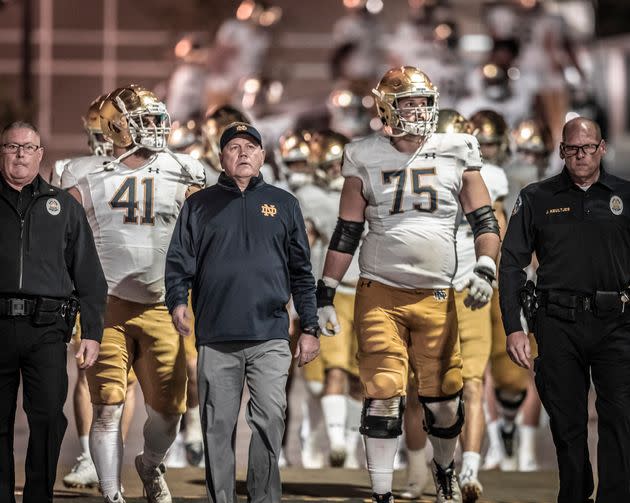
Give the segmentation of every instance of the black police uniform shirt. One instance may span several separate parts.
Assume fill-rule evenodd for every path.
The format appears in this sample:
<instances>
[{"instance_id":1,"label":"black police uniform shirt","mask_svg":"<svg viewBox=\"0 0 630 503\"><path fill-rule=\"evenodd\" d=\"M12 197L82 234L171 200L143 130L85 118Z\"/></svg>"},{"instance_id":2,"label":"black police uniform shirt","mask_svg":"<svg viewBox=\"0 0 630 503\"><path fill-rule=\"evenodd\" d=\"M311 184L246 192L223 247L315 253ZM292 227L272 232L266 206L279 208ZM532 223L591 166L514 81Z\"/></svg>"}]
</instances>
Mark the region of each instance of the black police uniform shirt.
<instances>
[{"instance_id":1,"label":"black police uniform shirt","mask_svg":"<svg viewBox=\"0 0 630 503\"><path fill-rule=\"evenodd\" d=\"M219 342L248 341L288 338L289 321L286 306L291 296L304 328L318 325L315 295L315 283L311 270L310 253L304 221L296 198L287 192L264 182L262 176L252 178L246 190L242 192L231 178L222 173L217 184L191 195L186 201L179 216L167 254L165 279L166 289L166 304L171 312L175 306L187 303L188 291L192 286L192 302L195 315L195 336L198 345Z\"/></svg>"},{"instance_id":2,"label":"black police uniform shirt","mask_svg":"<svg viewBox=\"0 0 630 503\"><path fill-rule=\"evenodd\" d=\"M2 245L0 249L0 296L7 298L28 298L40 296L59 298L68 298L74 291L80 299L82 338L101 341L103 328L103 314L107 293L107 287L92 235L84 210L74 198L64 191L48 184L39 176L20 191L13 190L0 175L0 228L2 232Z\"/></svg>"},{"instance_id":3,"label":"black police uniform shirt","mask_svg":"<svg viewBox=\"0 0 630 503\"><path fill-rule=\"evenodd\" d=\"M630 284L630 182L610 174L602 168L598 180L585 191L572 181L566 167L561 173L551 178L530 185L522 190L513 209L502 248L499 272L499 293L504 325L507 334L521 330L519 291L524 285L526 276L523 270L532 260L532 251L536 253L539 264L537 271L537 288L544 290L561 290L589 296L598 291L621 291Z\"/></svg>"}]
</instances>

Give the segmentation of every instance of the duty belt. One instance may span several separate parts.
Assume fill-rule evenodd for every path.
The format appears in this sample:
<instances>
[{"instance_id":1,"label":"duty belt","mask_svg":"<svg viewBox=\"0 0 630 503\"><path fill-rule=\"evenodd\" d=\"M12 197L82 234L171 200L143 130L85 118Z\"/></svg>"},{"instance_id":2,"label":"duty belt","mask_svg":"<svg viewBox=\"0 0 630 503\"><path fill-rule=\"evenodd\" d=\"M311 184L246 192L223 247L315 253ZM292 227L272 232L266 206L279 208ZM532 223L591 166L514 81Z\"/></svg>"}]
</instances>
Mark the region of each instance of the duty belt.
<instances>
[{"instance_id":1,"label":"duty belt","mask_svg":"<svg viewBox=\"0 0 630 503\"><path fill-rule=\"evenodd\" d=\"M0 298L0 317L5 317L28 316L34 314L36 307L36 302L34 299L16 298Z\"/></svg>"},{"instance_id":2,"label":"duty belt","mask_svg":"<svg viewBox=\"0 0 630 503\"><path fill-rule=\"evenodd\" d=\"M568 292L549 290L538 290L537 294L539 301L539 305L544 306L548 304L553 304L583 312L592 312L594 309L594 295L589 295L573 294Z\"/></svg>"}]
</instances>

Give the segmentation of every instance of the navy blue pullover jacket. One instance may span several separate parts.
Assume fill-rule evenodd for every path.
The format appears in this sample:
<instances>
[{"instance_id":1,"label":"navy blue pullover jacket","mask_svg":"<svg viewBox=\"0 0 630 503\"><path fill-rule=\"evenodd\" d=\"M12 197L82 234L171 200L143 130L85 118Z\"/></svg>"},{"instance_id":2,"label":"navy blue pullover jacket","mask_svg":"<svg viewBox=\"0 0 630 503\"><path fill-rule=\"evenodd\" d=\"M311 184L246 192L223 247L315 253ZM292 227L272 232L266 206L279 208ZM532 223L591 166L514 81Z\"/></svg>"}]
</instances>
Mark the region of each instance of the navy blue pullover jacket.
<instances>
[{"instance_id":1,"label":"navy blue pullover jacket","mask_svg":"<svg viewBox=\"0 0 630 503\"><path fill-rule=\"evenodd\" d=\"M222 173L217 184L191 195L186 201L179 216L167 253L165 278L167 306L171 312L178 305L187 304L188 290L192 288L192 302L195 315L195 332L197 345L235 341L258 341L271 339L288 338L289 321L286 306L292 293L295 307L305 328L318 325L315 295L315 282L311 272L310 253L304 222L297 199L287 192L265 183L261 176L252 179L243 193L231 178Z\"/></svg>"}]
</instances>

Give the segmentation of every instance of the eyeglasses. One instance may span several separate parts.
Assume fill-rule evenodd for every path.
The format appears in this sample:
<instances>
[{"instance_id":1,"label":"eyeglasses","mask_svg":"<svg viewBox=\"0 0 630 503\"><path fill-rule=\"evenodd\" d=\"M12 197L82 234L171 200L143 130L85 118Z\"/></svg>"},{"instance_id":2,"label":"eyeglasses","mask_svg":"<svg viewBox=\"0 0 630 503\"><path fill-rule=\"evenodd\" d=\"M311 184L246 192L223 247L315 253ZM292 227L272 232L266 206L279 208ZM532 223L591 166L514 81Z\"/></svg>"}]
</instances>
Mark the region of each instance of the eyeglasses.
<instances>
[{"instance_id":1,"label":"eyeglasses","mask_svg":"<svg viewBox=\"0 0 630 503\"><path fill-rule=\"evenodd\" d=\"M17 153L20 148L22 149L24 153L28 155L32 155L42 148L41 146L35 145L31 143L22 144L12 143L6 143L1 145L4 153L8 153L12 154Z\"/></svg>"},{"instance_id":2,"label":"eyeglasses","mask_svg":"<svg viewBox=\"0 0 630 503\"><path fill-rule=\"evenodd\" d=\"M576 156L581 149L583 155L592 155L596 153L598 149L601 144L602 140L601 140L596 144L572 145L561 144L565 156L568 157Z\"/></svg>"}]
</instances>

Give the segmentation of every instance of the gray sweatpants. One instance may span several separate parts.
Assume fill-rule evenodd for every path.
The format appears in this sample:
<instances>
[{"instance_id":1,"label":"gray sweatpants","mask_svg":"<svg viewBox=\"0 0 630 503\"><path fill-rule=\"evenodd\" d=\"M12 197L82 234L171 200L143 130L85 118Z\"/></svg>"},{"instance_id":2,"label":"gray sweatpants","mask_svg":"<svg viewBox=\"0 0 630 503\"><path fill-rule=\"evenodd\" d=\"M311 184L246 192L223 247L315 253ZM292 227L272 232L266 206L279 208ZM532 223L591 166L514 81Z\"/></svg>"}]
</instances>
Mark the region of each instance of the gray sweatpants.
<instances>
[{"instance_id":1,"label":"gray sweatpants","mask_svg":"<svg viewBox=\"0 0 630 503\"><path fill-rule=\"evenodd\" d=\"M250 399L247 404L246 419L253 433L250 441L247 479L248 501L255 503L278 503L281 499L281 483L278 462L285 425L286 396L285 387L291 362L291 354L288 341L284 339L275 339L267 341L253 343L249 342L219 343L199 347L198 362L198 381L201 421L204 432L205 461L207 493L210 503L236 503L235 472L235 452L236 430L243 389L246 382L250 393Z\"/></svg>"}]
</instances>

